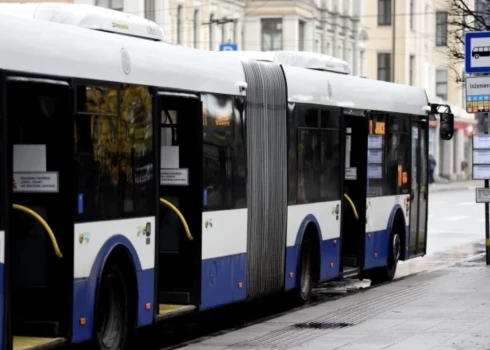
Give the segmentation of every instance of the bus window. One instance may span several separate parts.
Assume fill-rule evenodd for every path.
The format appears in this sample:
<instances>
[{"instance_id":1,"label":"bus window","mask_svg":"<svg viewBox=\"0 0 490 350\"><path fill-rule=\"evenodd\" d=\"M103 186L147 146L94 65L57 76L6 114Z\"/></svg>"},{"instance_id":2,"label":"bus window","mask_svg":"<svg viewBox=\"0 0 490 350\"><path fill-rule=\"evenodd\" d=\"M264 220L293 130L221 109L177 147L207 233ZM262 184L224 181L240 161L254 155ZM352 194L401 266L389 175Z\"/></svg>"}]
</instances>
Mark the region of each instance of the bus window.
<instances>
[{"instance_id":1,"label":"bus window","mask_svg":"<svg viewBox=\"0 0 490 350\"><path fill-rule=\"evenodd\" d=\"M204 209L208 211L215 210L237 209L246 207L246 178L247 168L245 134L245 127L241 107L233 97L225 95L211 94L203 94L202 98L205 118L203 126L204 187L207 193L207 202Z\"/></svg>"},{"instance_id":2,"label":"bus window","mask_svg":"<svg viewBox=\"0 0 490 350\"><path fill-rule=\"evenodd\" d=\"M83 86L78 88L77 98L77 115L75 119L75 156L78 178L78 206L77 211L79 222L114 219L139 215L151 215L153 208L154 187L153 180L152 105L151 96L147 87L127 85L121 89Z\"/></svg>"}]
</instances>

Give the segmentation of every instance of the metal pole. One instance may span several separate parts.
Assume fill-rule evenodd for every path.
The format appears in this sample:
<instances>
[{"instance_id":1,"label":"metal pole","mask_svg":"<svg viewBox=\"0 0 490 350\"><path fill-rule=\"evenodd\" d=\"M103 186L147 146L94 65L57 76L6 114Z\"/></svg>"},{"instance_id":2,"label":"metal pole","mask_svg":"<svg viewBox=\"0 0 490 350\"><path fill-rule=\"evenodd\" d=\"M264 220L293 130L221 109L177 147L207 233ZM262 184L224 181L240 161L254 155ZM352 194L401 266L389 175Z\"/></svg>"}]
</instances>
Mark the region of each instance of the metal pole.
<instances>
[{"instance_id":1,"label":"metal pole","mask_svg":"<svg viewBox=\"0 0 490 350\"><path fill-rule=\"evenodd\" d=\"M486 265L490 265L490 232L489 209L490 205L487 201L485 204L485 232L486 260ZM485 120L485 130L484 134L489 134L490 125L489 114L485 112L484 116ZM487 179L484 181L485 185L484 187L487 189L489 188L489 183L490 181Z\"/></svg>"}]
</instances>

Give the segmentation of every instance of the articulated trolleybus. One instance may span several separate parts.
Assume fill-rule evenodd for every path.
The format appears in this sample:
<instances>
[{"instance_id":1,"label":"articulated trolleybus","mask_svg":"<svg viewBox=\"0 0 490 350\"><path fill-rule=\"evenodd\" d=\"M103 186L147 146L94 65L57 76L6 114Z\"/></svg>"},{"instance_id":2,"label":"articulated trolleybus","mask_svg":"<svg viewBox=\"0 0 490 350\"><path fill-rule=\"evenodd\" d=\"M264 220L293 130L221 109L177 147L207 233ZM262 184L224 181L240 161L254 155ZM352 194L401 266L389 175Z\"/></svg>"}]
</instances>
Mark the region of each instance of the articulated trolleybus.
<instances>
[{"instance_id":1,"label":"articulated trolleybus","mask_svg":"<svg viewBox=\"0 0 490 350\"><path fill-rule=\"evenodd\" d=\"M296 64L265 62L166 44L160 27L144 19L96 7L61 4L1 4L0 9L0 164L0 321L1 349L29 349L92 341L96 349L123 349L133 329L183 314L256 299L286 291L299 301L308 302L314 282L350 277L367 278L377 282L393 279L398 262L425 254L427 233L427 148L429 119L439 113L445 124L443 138L451 139L453 114L429 103L423 89L354 77L347 73L322 70L322 58L327 68L329 59L318 56L314 68Z\"/></svg>"}]
</instances>

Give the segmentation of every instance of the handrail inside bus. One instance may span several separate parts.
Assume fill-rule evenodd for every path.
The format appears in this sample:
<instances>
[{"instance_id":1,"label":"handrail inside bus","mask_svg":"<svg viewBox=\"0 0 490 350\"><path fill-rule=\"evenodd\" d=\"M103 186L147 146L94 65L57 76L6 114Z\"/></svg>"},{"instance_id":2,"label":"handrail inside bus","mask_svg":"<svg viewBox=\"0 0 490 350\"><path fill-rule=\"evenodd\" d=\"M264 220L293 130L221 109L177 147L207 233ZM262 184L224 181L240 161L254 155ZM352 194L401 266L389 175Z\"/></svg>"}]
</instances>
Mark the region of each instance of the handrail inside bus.
<instances>
[{"instance_id":1,"label":"handrail inside bus","mask_svg":"<svg viewBox=\"0 0 490 350\"><path fill-rule=\"evenodd\" d=\"M344 192L344 196L349 203L353 211L354 215L357 221L359 218L359 216L355 206L353 202L350 197L346 194Z\"/></svg>"},{"instance_id":2,"label":"handrail inside bus","mask_svg":"<svg viewBox=\"0 0 490 350\"><path fill-rule=\"evenodd\" d=\"M183 215L182 214L173 204L166 200L162 198L160 198L160 203L167 206L168 207L178 216L184 227L186 234L187 238L191 241L193 240L193 236L191 234L190 230L186 221Z\"/></svg>"},{"instance_id":3,"label":"handrail inside bus","mask_svg":"<svg viewBox=\"0 0 490 350\"><path fill-rule=\"evenodd\" d=\"M13 204L13 208L28 214L35 218L43 227L47 232L51 240L53 247L58 258L62 258L63 256L60 250L55 236L52 230L45 220L37 213L33 210L27 207L17 204Z\"/></svg>"}]
</instances>

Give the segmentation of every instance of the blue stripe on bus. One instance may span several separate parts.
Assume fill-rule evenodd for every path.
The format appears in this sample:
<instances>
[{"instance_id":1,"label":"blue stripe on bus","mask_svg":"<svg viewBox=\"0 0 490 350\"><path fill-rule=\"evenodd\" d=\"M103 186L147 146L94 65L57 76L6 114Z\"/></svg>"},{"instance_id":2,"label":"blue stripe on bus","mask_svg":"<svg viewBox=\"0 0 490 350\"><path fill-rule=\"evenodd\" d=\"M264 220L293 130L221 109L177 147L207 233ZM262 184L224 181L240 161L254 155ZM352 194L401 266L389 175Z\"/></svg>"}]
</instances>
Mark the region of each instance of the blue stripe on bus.
<instances>
[{"instance_id":1,"label":"blue stripe on bus","mask_svg":"<svg viewBox=\"0 0 490 350\"><path fill-rule=\"evenodd\" d=\"M403 211L399 203L393 206L387 225L387 229L367 233L365 237L365 264L364 269L368 269L386 266L388 261L389 248L391 243L390 240L390 236L394 222L395 216L398 210ZM405 218L403 215L403 224L405 228L405 239L407 239L407 232ZM405 246L401 248L405 251ZM402 250L402 255L405 256L405 255ZM404 242L409 242L408 240Z\"/></svg>"},{"instance_id":2,"label":"blue stripe on bus","mask_svg":"<svg viewBox=\"0 0 490 350\"><path fill-rule=\"evenodd\" d=\"M116 235L109 238L101 248L95 260L91 270L90 276L86 278L75 278L74 283L73 306L73 317L72 322L73 336L72 341L75 343L83 342L92 338L94 323L95 298L97 283L107 257L114 247L118 245L122 245L127 248L131 255L135 265L138 285L137 290L139 297L137 311L138 309L137 326L150 325L153 321L154 269L142 270L140 261L136 251L129 239L121 235ZM151 303L152 307L150 310L146 310L145 303ZM80 321L83 317L85 320L85 324L81 326Z\"/></svg>"},{"instance_id":3,"label":"blue stripe on bus","mask_svg":"<svg viewBox=\"0 0 490 350\"><path fill-rule=\"evenodd\" d=\"M340 238L331 239L322 241L320 245L320 281L324 281L336 278L340 275L339 265L340 267ZM286 248L286 260L285 283L285 290L288 291L294 289L298 284L297 278L298 274L298 270L300 243L294 246Z\"/></svg>"},{"instance_id":4,"label":"blue stripe on bus","mask_svg":"<svg viewBox=\"0 0 490 350\"><path fill-rule=\"evenodd\" d=\"M368 269L385 266L387 265L388 258L389 236L391 230L385 229L386 230L381 230L367 233L365 237L365 263L364 269Z\"/></svg>"},{"instance_id":5,"label":"blue stripe on bus","mask_svg":"<svg viewBox=\"0 0 490 350\"><path fill-rule=\"evenodd\" d=\"M232 255L223 257L207 259L202 261L201 282L201 299L200 310L204 310L245 300L247 296L247 256L244 252L243 254Z\"/></svg>"}]
</instances>

